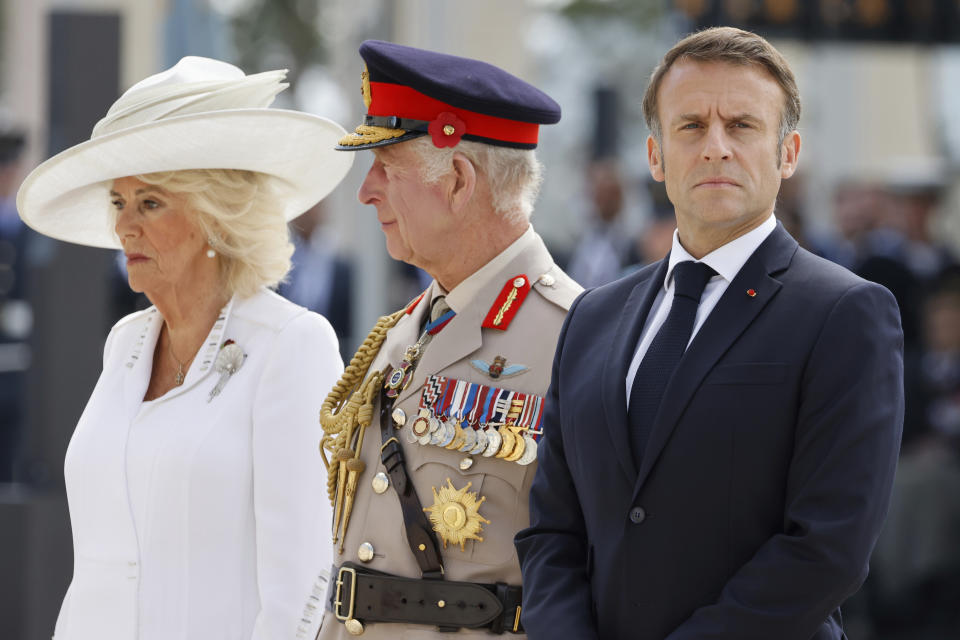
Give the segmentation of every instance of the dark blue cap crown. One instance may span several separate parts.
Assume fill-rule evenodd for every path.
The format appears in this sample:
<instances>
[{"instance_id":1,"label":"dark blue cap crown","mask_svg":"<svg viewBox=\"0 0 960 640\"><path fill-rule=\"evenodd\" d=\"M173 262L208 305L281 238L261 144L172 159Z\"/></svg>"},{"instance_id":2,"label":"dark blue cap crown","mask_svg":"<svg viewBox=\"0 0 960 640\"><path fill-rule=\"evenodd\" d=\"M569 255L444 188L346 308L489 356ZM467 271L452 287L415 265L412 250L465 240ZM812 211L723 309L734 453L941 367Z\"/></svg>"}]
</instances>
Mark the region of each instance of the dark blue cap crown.
<instances>
[{"instance_id":1,"label":"dark blue cap crown","mask_svg":"<svg viewBox=\"0 0 960 640\"><path fill-rule=\"evenodd\" d=\"M366 122L343 139L338 149L353 150L394 143L429 133L438 147L455 145L461 138L501 146L520 148L535 148L539 125L559 122L561 107L545 93L504 70L485 62L377 40L367 40L359 48L366 65L364 80L364 96L367 107Z\"/></svg>"}]
</instances>

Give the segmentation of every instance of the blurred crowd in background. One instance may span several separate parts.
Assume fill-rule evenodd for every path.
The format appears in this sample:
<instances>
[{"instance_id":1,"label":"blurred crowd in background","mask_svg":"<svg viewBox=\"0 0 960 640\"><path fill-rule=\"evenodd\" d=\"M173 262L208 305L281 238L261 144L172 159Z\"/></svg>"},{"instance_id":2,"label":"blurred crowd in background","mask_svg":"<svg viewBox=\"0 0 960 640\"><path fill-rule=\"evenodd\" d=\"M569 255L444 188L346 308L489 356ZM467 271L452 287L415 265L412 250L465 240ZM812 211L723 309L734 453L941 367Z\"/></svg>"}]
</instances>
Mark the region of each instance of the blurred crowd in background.
<instances>
[{"instance_id":1,"label":"blurred crowd in background","mask_svg":"<svg viewBox=\"0 0 960 640\"><path fill-rule=\"evenodd\" d=\"M664 186L649 179L639 99L655 60L679 36L702 25L737 23L769 36L795 66L803 99L801 170L782 187L775 215L805 248L891 289L900 306L905 337L906 411L901 459L891 509L866 585L844 609L849 637L863 640L960 638L960 285L960 213L957 194L960 174L960 11L952 1L790 1L541 0L458 3L441 0L208 0L45 2L6 0L2 15L4 61L0 87L0 487L0 568L7 577L0 589L0 638L47 638L69 573L69 531L62 491L62 451L100 367L96 355L110 326L119 318L150 303L128 289L120 256L96 249L69 249L22 226L13 201L21 179L37 162L84 138L57 130L58 94L65 77L52 66L67 55L91 56L111 38L116 91L100 96L86 113L101 114L125 87L189 54L218 56L251 71L289 67L292 94L282 106L317 112L350 127L361 121L359 41L373 37L491 60L547 90L565 109L562 123L545 135L539 154L548 174L533 222L563 268L586 288L600 286L668 253L676 223ZM374 218L353 196L370 160L359 158L350 178L331 197L291 223L294 269L279 293L329 318L337 333L345 362L378 316L400 307L428 284L426 274L387 259ZM60 28L76 39L76 52L60 41L31 63L46 97L30 103L22 94L23 38L28 26L53 41ZM73 294L97 309L73 319L62 315L61 301ZM142 33L151 33L151 54L126 55ZM74 124L88 136L95 120ZM62 338L46 327L72 326ZM84 274L80 283L64 276L64 270Z\"/></svg>"}]
</instances>

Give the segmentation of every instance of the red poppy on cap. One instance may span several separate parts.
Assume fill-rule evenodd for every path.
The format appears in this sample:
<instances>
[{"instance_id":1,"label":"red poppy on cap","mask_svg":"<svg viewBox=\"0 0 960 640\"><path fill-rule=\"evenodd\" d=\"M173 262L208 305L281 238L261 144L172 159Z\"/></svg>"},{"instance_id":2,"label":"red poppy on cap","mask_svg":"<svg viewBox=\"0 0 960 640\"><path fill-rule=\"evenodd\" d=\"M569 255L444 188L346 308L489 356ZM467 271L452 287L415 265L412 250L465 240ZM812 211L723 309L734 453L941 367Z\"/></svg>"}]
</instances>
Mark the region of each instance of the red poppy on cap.
<instances>
[{"instance_id":1,"label":"red poppy on cap","mask_svg":"<svg viewBox=\"0 0 960 640\"><path fill-rule=\"evenodd\" d=\"M442 112L428 125L428 131L432 138L433 143L437 148L452 147L457 145L466 130L466 124L454 114L450 112Z\"/></svg>"}]
</instances>

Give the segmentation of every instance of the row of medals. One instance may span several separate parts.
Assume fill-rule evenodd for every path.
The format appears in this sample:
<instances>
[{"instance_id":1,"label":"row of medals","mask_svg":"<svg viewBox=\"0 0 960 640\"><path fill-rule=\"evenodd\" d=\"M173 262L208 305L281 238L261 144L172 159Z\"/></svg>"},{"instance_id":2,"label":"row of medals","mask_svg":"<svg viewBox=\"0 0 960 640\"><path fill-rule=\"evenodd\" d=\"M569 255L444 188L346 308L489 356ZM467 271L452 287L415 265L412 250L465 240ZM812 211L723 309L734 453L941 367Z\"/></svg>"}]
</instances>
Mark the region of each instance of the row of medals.
<instances>
[{"instance_id":1,"label":"row of medals","mask_svg":"<svg viewBox=\"0 0 960 640\"><path fill-rule=\"evenodd\" d=\"M430 413L429 409L421 408L406 434L406 439L409 444L431 445L472 455L480 455L484 457L496 457L522 465L528 465L537 458L537 442L526 432L526 427L504 424L494 424L480 425L476 429L469 424L463 429L461 421L454 418L438 418ZM405 424L406 418L402 410L398 408L393 411L393 418L399 429Z\"/></svg>"}]
</instances>

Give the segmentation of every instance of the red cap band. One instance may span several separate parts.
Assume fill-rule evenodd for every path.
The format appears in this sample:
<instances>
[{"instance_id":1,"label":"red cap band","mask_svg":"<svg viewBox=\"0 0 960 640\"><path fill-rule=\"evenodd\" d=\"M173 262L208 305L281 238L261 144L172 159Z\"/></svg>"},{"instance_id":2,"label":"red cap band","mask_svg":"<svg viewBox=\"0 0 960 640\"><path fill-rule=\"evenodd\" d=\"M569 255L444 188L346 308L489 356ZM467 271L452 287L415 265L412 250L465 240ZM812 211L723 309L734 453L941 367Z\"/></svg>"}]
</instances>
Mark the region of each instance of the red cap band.
<instances>
[{"instance_id":1,"label":"red cap band","mask_svg":"<svg viewBox=\"0 0 960 640\"><path fill-rule=\"evenodd\" d=\"M537 145L539 125L491 116L457 108L421 93L407 86L380 82L370 82L371 102L367 115L405 118L430 122L443 112L452 112L466 123L466 135L522 144Z\"/></svg>"}]
</instances>

